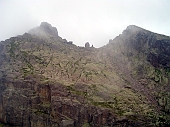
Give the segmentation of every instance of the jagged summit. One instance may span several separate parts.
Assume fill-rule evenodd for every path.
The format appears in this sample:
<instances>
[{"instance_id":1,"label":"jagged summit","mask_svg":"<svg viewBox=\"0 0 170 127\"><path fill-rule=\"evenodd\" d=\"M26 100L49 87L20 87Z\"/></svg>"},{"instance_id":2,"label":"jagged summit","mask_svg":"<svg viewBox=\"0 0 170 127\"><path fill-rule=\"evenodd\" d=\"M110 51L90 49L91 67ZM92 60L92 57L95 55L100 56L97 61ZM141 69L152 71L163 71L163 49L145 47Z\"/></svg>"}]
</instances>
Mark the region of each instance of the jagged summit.
<instances>
[{"instance_id":1,"label":"jagged summit","mask_svg":"<svg viewBox=\"0 0 170 127\"><path fill-rule=\"evenodd\" d=\"M42 22L40 26L40 28L41 28L48 33L51 34L58 36L58 32L56 28L57 27L52 27L52 25L46 22Z\"/></svg>"},{"instance_id":2,"label":"jagged summit","mask_svg":"<svg viewBox=\"0 0 170 127\"><path fill-rule=\"evenodd\" d=\"M130 35L134 35L140 32L150 32L147 30L142 28L135 25L131 25L127 26L127 27L122 33L122 35L127 35L125 36Z\"/></svg>"},{"instance_id":3,"label":"jagged summit","mask_svg":"<svg viewBox=\"0 0 170 127\"><path fill-rule=\"evenodd\" d=\"M56 27L52 27L52 25L46 22L42 22L39 27L34 28L29 31L28 33L39 36L48 37L58 37L58 32Z\"/></svg>"},{"instance_id":4,"label":"jagged summit","mask_svg":"<svg viewBox=\"0 0 170 127\"><path fill-rule=\"evenodd\" d=\"M138 53L143 54L147 59L154 67L165 68L170 68L170 61L169 57L170 53L170 38L167 36L155 33L137 26L133 25L129 25L121 34L114 39L109 41L109 44L119 45L120 48L121 46L122 52L126 52L124 54L136 55ZM107 46L110 47L110 45ZM114 47L116 47L115 45Z\"/></svg>"},{"instance_id":5,"label":"jagged summit","mask_svg":"<svg viewBox=\"0 0 170 127\"><path fill-rule=\"evenodd\" d=\"M157 33L151 31L141 27L134 25L131 25L127 26L127 28L121 33L124 35L132 35L132 36L137 34L142 33L146 35L150 35L150 34L154 35L157 39L170 39L169 36L164 35Z\"/></svg>"}]
</instances>

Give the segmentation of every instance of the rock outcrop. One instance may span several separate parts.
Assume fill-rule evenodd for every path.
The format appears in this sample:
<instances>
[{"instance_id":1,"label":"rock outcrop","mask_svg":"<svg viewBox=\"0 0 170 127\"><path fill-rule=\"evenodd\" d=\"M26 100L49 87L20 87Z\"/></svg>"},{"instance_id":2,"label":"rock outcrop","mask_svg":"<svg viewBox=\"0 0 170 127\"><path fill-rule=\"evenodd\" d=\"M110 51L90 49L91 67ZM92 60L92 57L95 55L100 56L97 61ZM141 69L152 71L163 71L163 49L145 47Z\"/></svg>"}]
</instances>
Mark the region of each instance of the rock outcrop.
<instances>
[{"instance_id":1,"label":"rock outcrop","mask_svg":"<svg viewBox=\"0 0 170 127\"><path fill-rule=\"evenodd\" d=\"M85 45L86 48L89 48L90 46L89 42L86 42Z\"/></svg>"},{"instance_id":2,"label":"rock outcrop","mask_svg":"<svg viewBox=\"0 0 170 127\"><path fill-rule=\"evenodd\" d=\"M137 125L137 123L134 123L126 118L124 118L117 120L115 115L113 114L111 110L106 109L93 106L92 105L82 104L74 100L82 98L75 94L70 95L68 88L59 83L55 84L40 84L33 80L27 80L14 82L10 81L6 81L5 79L1 79L0 104L0 118L1 116L0 123L7 123L11 126L38 127L49 127L53 126L58 127L78 127L82 126L87 123L91 126L96 126L100 127L105 126L111 126L115 125L124 126Z\"/></svg>"},{"instance_id":3,"label":"rock outcrop","mask_svg":"<svg viewBox=\"0 0 170 127\"><path fill-rule=\"evenodd\" d=\"M57 38L58 36L58 32L56 28L51 26L52 25L46 22L42 22L39 27L35 28L34 28L28 32L28 33L43 37L52 37Z\"/></svg>"},{"instance_id":4,"label":"rock outcrop","mask_svg":"<svg viewBox=\"0 0 170 127\"><path fill-rule=\"evenodd\" d=\"M131 48L139 52L143 52L147 57L147 59L154 67L161 68L170 68L170 57L169 59L170 53L170 37L154 33L151 32L138 27L133 25L128 27L127 28L124 32L123 31L122 38L127 39L126 43L128 43L130 48ZM133 41L132 39L133 37Z\"/></svg>"}]
</instances>

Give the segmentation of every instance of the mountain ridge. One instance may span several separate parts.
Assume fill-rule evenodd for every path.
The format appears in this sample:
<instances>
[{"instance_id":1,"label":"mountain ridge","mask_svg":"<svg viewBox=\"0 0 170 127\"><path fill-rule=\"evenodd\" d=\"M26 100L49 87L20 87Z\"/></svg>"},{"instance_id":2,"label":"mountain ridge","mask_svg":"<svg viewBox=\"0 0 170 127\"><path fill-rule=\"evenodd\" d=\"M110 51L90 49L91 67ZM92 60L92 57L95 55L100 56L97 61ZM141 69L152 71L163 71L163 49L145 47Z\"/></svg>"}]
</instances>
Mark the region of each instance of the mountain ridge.
<instances>
[{"instance_id":1,"label":"mountain ridge","mask_svg":"<svg viewBox=\"0 0 170 127\"><path fill-rule=\"evenodd\" d=\"M79 47L58 36L58 30L48 23L44 22L38 27L34 28L24 35L13 37L0 43L0 76L0 122L14 126L62 126L60 127L73 126L77 127L84 126L93 126L91 127L102 126L168 126L170 123L169 111L170 113L170 93L169 89L170 83L169 59L170 41L169 37L159 35L139 27L131 25L126 28L121 35L110 41L107 45L100 48L88 47Z\"/></svg>"}]
</instances>

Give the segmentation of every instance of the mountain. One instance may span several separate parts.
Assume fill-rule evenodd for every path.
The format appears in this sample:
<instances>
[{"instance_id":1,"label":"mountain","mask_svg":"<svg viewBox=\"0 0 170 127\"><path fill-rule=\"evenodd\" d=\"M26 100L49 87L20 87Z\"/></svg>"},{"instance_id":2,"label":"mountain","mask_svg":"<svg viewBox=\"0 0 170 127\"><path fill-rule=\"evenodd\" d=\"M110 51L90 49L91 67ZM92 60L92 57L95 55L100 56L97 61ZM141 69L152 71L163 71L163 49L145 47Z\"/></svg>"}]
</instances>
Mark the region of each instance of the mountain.
<instances>
[{"instance_id":1,"label":"mountain","mask_svg":"<svg viewBox=\"0 0 170 127\"><path fill-rule=\"evenodd\" d=\"M10 38L0 43L0 121L2 126L47 127L108 127L141 126L145 127L158 126L170 126L170 48L170 37L154 33L134 25L129 26L118 36L114 39L109 41L107 45L100 48L89 47L79 47L70 42L60 37L56 28L46 22L42 22L41 25L22 35Z\"/></svg>"}]
</instances>

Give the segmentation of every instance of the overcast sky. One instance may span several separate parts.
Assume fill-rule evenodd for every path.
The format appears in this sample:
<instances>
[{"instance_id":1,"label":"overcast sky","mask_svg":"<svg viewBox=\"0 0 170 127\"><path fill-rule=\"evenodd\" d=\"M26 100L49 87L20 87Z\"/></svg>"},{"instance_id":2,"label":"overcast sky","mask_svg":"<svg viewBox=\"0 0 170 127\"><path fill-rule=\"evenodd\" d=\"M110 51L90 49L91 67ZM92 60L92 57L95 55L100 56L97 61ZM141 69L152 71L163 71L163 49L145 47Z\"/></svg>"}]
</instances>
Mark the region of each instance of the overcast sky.
<instances>
[{"instance_id":1,"label":"overcast sky","mask_svg":"<svg viewBox=\"0 0 170 127\"><path fill-rule=\"evenodd\" d=\"M73 42L75 44L80 46L84 46L85 42L89 42L96 47L100 47L107 44L109 40L114 38L120 34L129 25L136 25L154 32L170 36L170 0L0 0L0 41L7 39L13 36L24 34L34 27L39 26L41 22L45 21L56 27L58 30L59 36Z\"/></svg>"}]
</instances>

